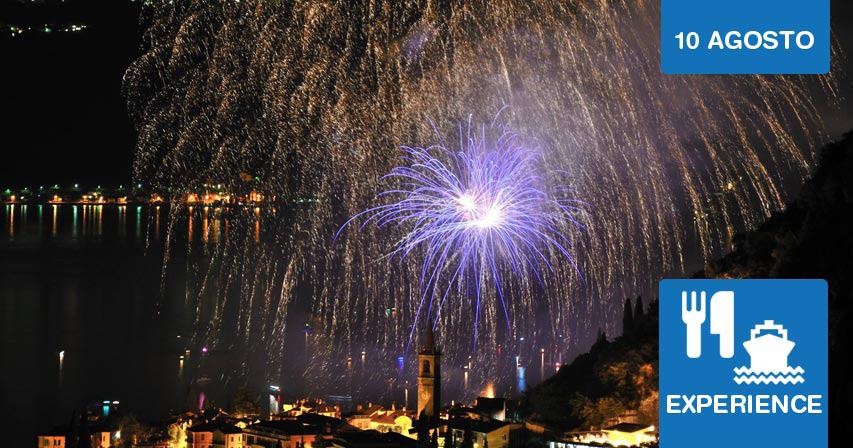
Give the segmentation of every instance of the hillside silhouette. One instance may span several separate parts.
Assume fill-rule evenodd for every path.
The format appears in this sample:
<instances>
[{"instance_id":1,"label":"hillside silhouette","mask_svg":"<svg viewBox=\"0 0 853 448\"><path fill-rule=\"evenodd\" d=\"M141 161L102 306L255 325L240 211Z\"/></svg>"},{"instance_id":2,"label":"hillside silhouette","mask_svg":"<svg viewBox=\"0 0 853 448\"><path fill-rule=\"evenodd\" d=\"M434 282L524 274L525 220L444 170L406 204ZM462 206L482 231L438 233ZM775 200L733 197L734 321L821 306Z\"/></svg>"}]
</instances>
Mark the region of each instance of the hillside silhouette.
<instances>
[{"instance_id":1,"label":"hillside silhouette","mask_svg":"<svg viewBox=\"0 0 853 448\"><path fill-rule=\"evenodd\" d=\"M844 138L823 148L818 166L811 178L805 182L797 198L782 211L776 213L755 230L734 237L732 252L709 265L694 278L823 278L829 282L829 399L830 441L849 440L853 433L853 426L845 423L846 405L853 402L853 374L850 367L850 345L851 335L850 304L853 299L853 154L853 133L848 133ZM629 300L626 304L622 335L610 342L602 333L589 352L580 356L549 379L529 391L523 399L523 407L529 418L561 431L599 427L626 410L638 411L642 421L657 424L658 338L657 301L652 301L646 309Z\"/></svg>"}]
</instances>

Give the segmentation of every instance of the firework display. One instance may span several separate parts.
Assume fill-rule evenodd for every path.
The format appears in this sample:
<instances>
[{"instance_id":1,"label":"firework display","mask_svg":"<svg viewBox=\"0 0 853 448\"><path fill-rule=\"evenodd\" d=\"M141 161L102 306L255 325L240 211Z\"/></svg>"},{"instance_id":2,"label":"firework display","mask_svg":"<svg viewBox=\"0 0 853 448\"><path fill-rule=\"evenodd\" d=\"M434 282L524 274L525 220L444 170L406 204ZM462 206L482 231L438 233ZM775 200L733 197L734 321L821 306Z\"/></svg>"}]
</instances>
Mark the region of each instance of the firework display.
<instances>
[{"instance_id":1,"label":"firework display","mask_svg":"<svg viewBox=\"0 0 853 448\"><path fill-rule=\"evenodd\" d=\"M396 202L375 207L357 215L350 222L363 217L366 222L375 222L381 227L391 224L411 226L390 255L408 256L415 250L423 246L423 266L419 283L423 293L412 328L413 335L425 304L427 319L439 320L442 308L456 283L460 290L473 289L475 304L473 335L476 344L483 279L491 282L507 324L511 325L502 288L502 271L509 271L522 275L534 275L540 279L544 268L550 271L559 260L549 261L549 250L564 257L564 262L574 263L569 240L561 229L578 223L574 216L580 211L580 201L568 199L558 200L548 194L538 173L546 170L536 164L536 152L525 147L515 133L492 126L472 128L470 122L466 130L460 130L459 143L463 147L455 151L441 146L425 148L406 148L405 165L393 168L386 178L397 179L401 188L384 192L380 196L400 196ZM471 287L467 289L465 279L470 279Z\"/></svg>"},{"instance_id":2,"label":"firework display","mask_svg":"<svg viewBox=\"0 0 853 448\"><path fill-rule=\"evenodd\" d=\"M755 225L786 203L790 185L799 184L816 161L813 149L827 138L815 116L818 107L835 102L837 81L833 75L809 79L793 76L670 77L659 74L658 3L632 0L504 1L200 1L149 3L144 12L144 52L125 73L124 89L139 136L134 175L158 188L181 192L212 181L234 191L254 189L270 201L256 213L228 211L225 237L206 250L211 261L192 265L187 302L196 315L196 338L211 346L245 346L264 355L260 366L247 354L241 373L261 371L272 381L303 350L309 390L327 390L346 379L359 358L395 360L403 355L419 315L431 316L450 365L460 365L470 356L479 364L480 382L505 375L494 352L522 353L525 347L587 348L596 329L615 330L625 297L648 291L661 275L689 273L728 248L734 234ZM501 126L518 134L477 135L501 110ZM364 369L377 380L386 381L397 365L389 360L387 368ZM187 210L176 202L169 210L170 230ZM306 327L304 342L291 337L294 322ZM255 222L268 237L256 245ZM337 235L348 218L367 212ZM520 136L536 138L529 148Z\"/></svg>"}]
</instances>

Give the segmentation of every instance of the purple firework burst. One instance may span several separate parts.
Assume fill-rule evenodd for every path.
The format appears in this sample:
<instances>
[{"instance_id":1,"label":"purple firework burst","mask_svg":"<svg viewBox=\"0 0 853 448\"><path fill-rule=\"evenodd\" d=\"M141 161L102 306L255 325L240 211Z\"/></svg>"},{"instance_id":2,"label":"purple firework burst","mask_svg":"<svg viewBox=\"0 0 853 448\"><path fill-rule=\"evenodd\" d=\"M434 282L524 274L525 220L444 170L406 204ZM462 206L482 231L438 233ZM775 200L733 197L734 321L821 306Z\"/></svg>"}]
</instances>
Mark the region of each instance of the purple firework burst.
<instances>
[{"instance_id":1,"label":"purple firework burst","mask_svg":"<svg viewBox=\"0 0 853 448\"><path fill-rule=\"evenodd\" d=\"M404 147L403 163L384 176L397 187L378 194L380 198L390 198L391 202L371 208L354 216L342 228L359 218L364 218L362 228L372 222L381 227L394 224L404 229L404 234L388 256L412 257L416 254L422 258L420 282L423 294L412 330L417 327L417 320L426 304L428 318L435 315L434 325L454 284L470 281L475 291L476 308L474 331L475 342L484 282L492 282L508 325L509 319L504 293L503 275L533 275L541 281L543 272L553 270L552 263L562 258L569 261L580 276L566 231L582 225L574 218L583 203L574 199L556 197L549 193L537 151L525 145L520 136L504 127L488 126L473 129L469 120L467 129L459 128L459 150L452 150L441 144L428 147Z\"/></svg>"}]
</instances>

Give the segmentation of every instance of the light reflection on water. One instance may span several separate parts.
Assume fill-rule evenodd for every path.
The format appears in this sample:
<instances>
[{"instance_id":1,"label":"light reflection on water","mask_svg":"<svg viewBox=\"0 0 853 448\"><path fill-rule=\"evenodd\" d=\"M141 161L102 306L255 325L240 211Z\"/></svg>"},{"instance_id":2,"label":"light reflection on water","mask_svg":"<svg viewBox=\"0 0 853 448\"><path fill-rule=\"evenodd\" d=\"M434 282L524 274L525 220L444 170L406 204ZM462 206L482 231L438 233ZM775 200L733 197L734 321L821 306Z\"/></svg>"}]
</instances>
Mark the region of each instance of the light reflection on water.
<instances>
[{"instance_id":1,"label":"light reflection on water","mask_svg":"<svg viewBox=\"0 0 853 448\"><path fill-rule=\"evenodd\" d=\"M8 241L15 241L16 237L33 241L42 237L46 223L52 239L64 241L73 241L81 238L98 237L108 237L133 235L136 240L149 237L155 240L160 239L165 230L165 220L168 213L166 207L134 205L129 208L125 205L66 204L34 205L5 204L2 209L4 217L2 231ZM195 207L188 207L182 219L186 221L186 242L195 243L199 241L203 243L220 242L228 232L229 220L221 208L205 206L200 209ZM255 242L261 242L262 233L260 208L254 210L253 234ZM200 224L201 230L200 241L195 231ZM128 224L128 213L134 216Z\"/></svg>"},{"instance_id":2,"label":"light reflection on water","mask_svg":"<svg viewBox=\"0 0 853 448\"><path fill-rule=\"evenodd\" d=\"M16 215L15 210L15 205L14 204L7 206L7 211L9 218L9 236L10 240L14 240L15 224L14 220Z\"/></svg>"}]
</instances>

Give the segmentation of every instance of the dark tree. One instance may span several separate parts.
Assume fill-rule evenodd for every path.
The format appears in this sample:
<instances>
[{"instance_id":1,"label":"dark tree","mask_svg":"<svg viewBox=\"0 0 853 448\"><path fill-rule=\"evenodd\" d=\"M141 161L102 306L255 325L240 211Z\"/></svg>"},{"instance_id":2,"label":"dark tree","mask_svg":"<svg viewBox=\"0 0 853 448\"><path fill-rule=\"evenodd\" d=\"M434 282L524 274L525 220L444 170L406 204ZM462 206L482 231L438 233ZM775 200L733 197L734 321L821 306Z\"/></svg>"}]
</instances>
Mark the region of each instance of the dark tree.
<instances>
[{"instance_id":1,"label":"dark tree","mask_svg":"<svg viewBox=\"0 0 853 448\"><path fill-rule=\"evenodd\" d=\"M636 330L642 327L643 323L645 320L645 312L642 297L638 295L635 302L634 307L633 319L634 329Z\"/></svg>"},{"instance_id":2,"label":"dark tree","mask_svg":"<svg viewBox=\"0 0 853 448\"><path fill-rule=\"evenodd\" d=\"M256 397L247 390L245 389L238 389L235 394L232 403L232 409L235 414L245 416L256 416L260 414L260 407L255 399Z\"/></svg>"},{"instance_id":3,"label":"dark tree","mask_svg":"<svg viewBox=\"0 0 853 448\"><path fill-rule=\"evenodd\" d=\"M591 348L589 352L595 352L599 351L607 346L608 342L606 334L600 327L597 334L596 341Z\"/></svg>"},{"instance_id":4,"label":"dark tree","mask_svg":"<svg viewBox=\"0 0 853 448\"><path fill-rule=\"evenodd\" d=\"M121 432L121 442L119 447L124 448L130 448L134 440L141 441L147 440L152 434L152 430L143 424L132 414L129 414L122 417L117 424L118 428Z\"/></svg>"},{"instance_id":5,"label":"dark tree","mask_svg":"<svg viewBox=\"0 0 853 448\"><path fill-rule=\"evenodd\" d=\"M630 298L625 300L623 319L623 335L629 334L633 331L634 327L634 319L631 301Z\"/></svg>"}]
</instances>

